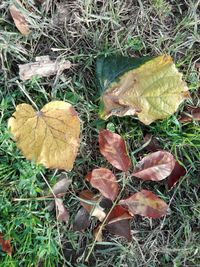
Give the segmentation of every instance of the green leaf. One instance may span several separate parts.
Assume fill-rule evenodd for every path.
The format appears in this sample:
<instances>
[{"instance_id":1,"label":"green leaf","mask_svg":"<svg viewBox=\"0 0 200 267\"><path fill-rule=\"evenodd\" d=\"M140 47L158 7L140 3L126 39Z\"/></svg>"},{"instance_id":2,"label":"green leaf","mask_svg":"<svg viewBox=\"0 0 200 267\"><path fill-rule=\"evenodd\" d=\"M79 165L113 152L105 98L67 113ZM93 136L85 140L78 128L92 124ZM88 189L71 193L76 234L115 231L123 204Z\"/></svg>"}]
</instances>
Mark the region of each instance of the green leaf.
<instances>
[{"instance_id":1,"label":"green leaf","mask_svg":"<svg viewBox=\"0 0 200 267\"><path fill-rule=\"evenodd\" d=\"M96 75L98 80L99 86L101 92L104 92L113 81L125 72L138 67L153 58L153 57L148 56L141 58L132 58L119 55L113 55L105 57L103 56L98 57L96 63Z\"/></svg>"}]
</instances>

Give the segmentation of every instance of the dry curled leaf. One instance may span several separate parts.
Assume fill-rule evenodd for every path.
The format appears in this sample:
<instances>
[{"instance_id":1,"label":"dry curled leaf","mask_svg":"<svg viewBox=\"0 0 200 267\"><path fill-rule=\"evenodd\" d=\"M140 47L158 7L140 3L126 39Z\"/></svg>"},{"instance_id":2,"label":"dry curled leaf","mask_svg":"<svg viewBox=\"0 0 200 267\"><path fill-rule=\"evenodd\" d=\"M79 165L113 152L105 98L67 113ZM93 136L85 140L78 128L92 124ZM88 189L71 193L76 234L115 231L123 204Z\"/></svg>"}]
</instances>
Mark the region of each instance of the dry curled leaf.
<instances>
[{"instance_id":1,"label":"dry curled leaf","mask_svg":"<svg viewBox=\"0 0 200 267\"><path fill-rule=\"evenodd\" d=\"M159 181L164 179L171 174L172 171L175 165L175 160L173 156L173 155L166 151L157 151L145 157L140 161L132 174L132 175L144 180L146 180Z\"/></svg>"},{"instance_id":2,"label":"dry curled leaf","mask_svg":"<svg viewBox=\"0 0 200 267\"><path fill-rule=\"evenodd\" d=\"M19 71L20 79L24 81L30 79L36 75L40 77L46 77L57 74L57 73L61 73L63 70L68 69L72 66L71 65L70 61L66 60L68 61L61 62L57 60L55 61L50 60L49 56L39 56L41 57L36 57L36 62L33 62L25 64L18 65L19 67Z\"/></svg>"},{"instance_id":3,"label":"dry curled leaf","mask_svg":"<svg viewBox=\"0 0 200 267\"><path fill-rule=\"evenodd\" d=\"M46 168L57 169L71 170L74 163L79 145L80 122L76 112L70 104L62 101L53 101L44 106L41 111L35 111L29 104L21 104L16 107L16 111L8 121L8 126L18 147L27 159L36 161L36 163L43 164Z\"/></svg>"},{"instance_id":4,"label":"dry curled leaf","mask_svg":"<svg viewBox=\"0 0 200 267\"><path fill-rule=\"evenodd\" d=\"M173 170L169 177L167 179L168 188L170 189L178 182L181 177L185 176L186 172L186 169L177 162L176 162Z\"/></svg>"},{"instance_id":5,"label":"dry curled leaf","mask_svg":"<svg viewBox=\"0 0 200 267\"><path fill-rule=\"evenodd\" d=\"M55 203L57 211L57 220L63 222L68 223L69 219L69 214L63 203L62 199L58 198L56 198L55 201Z\"/></svg>"},{"instance_id":6,"label":"dry curled leaf","mask_svg":"<svg viewBox=\"0 0 200 267\"><path fill-rule=\"evenodd\" d=\"M97 243L98 242L102 242L103 240L103 233L102 232L103 228L101 226L101 224L99 225L95 228L93 232L93 236Z\"/></svg>"},{"instance_id":7,"label":"dry curled leaf","mask_svg":"<svg viewBox=\"0 0 200 267\"><path fill-rule=\"evenodd\" d=\"M119 204L128 208L129 212L133 215L136 214L151 218L159 218L165 215L166 215L168 206L167 204L153 193L150 191L146 190L142 190L139 192L134 194L126 199L119 200Z\"/></svg>"},{"instance_id":8,"label":"dry curled leaf","mask_svg":"<svg viewBox=\"0 0 200 267\"><path fill-rule=\"evenodd\" d=\"M83 207L81 208L80 208L75 217L73 226L73 230L76 231L83 231L87 228L89 227L90 223L90 215L88 211Z\"/></svg>"},{"instance_id":9,"label":"dry curled leaf","mask_svg":"<svg viewBox=\"0 0 200 267\"><path fill-rule=\"evenodd\" d=\"M65 173L61 173L59 177L60 177L60 180L53 186L52 190L54 194L55 195L60 197L60 195L64 196L66 193L70 184L71 184L72 180L65 178L66 177ZM54 200L50 202L47 207L48 211L52 211L54 209L55 205L55 201Z\"/></svg>"},{"instance_id":10,"label":"dry curled leaf","mask_svg":"<svg viewBox=\"0 0 200 267\"><path fill-rule=\"evenodd\" d=\"M191 108L188 114L186 113L181 115L181 118L180 116L179 121L183 123L184 122L190 122L194 120L199 121L200 121L200 107L194 108L195 107Z\"/></svg>"},{"instance_id":11,"label":"dry curled leaf","mask_svg":"<svg viewBox=\"0 0 200 267\"><path fill-rule=\"evenodd\" d=\"M80 191L79 197L81 198L81 202L80 202L83 207L89 212L90 216L93 216L99 219L99 221L103 221L106 216L106 212L105 214L104 210L99 204L101 200L101 197L95 195L91 192L89 190L85 190L81 192Z\"/></svg>"},{"instance_id":12,"label":"dry curled leaf","mask_svg":"<svg viewBox=\"0 0 200 267\"><path fill-rule=\"evenodd\" d=\"M53 186L52 190L56 196L58 194L62 194L66 193L69 187L69 186L72 182L72 180L70 179L64 178L62 178Z\"/></svg>"},{"instance_id":13,"label":"dry curled leaf","mask_svg":"<svg viewBox=\"0 0 200 267\"><path fill-rule=\"evenodd\" d=\"M151 152L155 152L159 150L161 150L161 148L156 138L155 138L151 135L150 134L146 134L144 137L143 143L144 143L143 147L144 147L146 151Z\"/></svg>"},{"instance_id":14,"label":"dry curled leaf","mask_svg":"<svg viewBox=\"0 0 200 267\"><path fill-rule=\"evenodd\" d=\"M86 178L94 188L98 189L104 197L105 197L112 200L113 201L115 200L118 194L119 190L118 184L116 178L112 172L108 169L104 168L98 168L100 169L95 169L86 176Z\"/></svg>"},{"instance_id":15,"label":"dry curled leaf","mask_svg":"<svg viewBox=\"0 0 200 267\"><path fill-rule=\"evenodd\" d=\"M28 24L25 16L24 13L27 12L22 5L22 3L18 0L16 0L16 4L12 4L10 5L9 10L16 26L18 30L19 30L22 35L27 36L30 32L29 26Z\"/></svg>"},{"instance_id":16,"label":"dry curled leaf","mask_svg":"<svg viewBox=\"0 0 200 267\"><path fill-rule=\"evenodd\" d=\"M11 245L10 240L5 240L3 235L4 234L0 233L0 246L2 247L2 251L6 252L10 257L12 254L12 249Z\"/></svg>"},{"instance_id":17,"label":"dry curled leaf","mask_svg":"<svg viewBox=\"0 0 200 267\"><path fill-rule=\"evenodd\" d=\"M167 55L162 55L153 58L147 57L137 59L118 56L114 56L102 57L97 60L97 67L96 69L97 75L102 92L100 116L105 119L106 119L113 115L119 116L132 115L137 115L140 121L147 125L158 119L163 119L174 113L182 101L189 96L187 85L182 80L182 74L179 73L175 66L171 57Z\"/></svg>"},{"instance_id":18,"label":"dry curled leaf","mask_svg":"<svg viewBox=\"0 0 200 267\"><path fill-rule=\"evenodd\" d=\"M131 161L127 153L126 145L125 142L120 135L111 132L105 129L101 129L99 133L99 146L101 154L115 167L120 170L124 171L128 171L131 166Z\"/></svg>"}]
</instances>

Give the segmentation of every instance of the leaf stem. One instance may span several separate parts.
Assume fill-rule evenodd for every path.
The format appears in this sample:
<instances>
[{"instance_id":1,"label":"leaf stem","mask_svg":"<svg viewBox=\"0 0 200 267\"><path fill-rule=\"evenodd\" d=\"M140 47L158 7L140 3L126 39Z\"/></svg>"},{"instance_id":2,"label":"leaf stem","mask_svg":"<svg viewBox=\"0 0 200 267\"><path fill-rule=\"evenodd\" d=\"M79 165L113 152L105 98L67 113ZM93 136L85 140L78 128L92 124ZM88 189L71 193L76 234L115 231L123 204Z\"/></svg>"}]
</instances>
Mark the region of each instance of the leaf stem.
<instances>
[{"instance_id":1,"label":"leaf stem","mask_svg":"<svg viewBox=\"0 0 200 267\"><path fill-rule=\"evenodd\" d=\"M20 89L26 96L33 105L37 110L38 112L39 110L39 109L36 104L32 99L28 93L25 89L23 85L19 83L21 82L17 81L16 82Z\"/></svg>"}]
</instances>

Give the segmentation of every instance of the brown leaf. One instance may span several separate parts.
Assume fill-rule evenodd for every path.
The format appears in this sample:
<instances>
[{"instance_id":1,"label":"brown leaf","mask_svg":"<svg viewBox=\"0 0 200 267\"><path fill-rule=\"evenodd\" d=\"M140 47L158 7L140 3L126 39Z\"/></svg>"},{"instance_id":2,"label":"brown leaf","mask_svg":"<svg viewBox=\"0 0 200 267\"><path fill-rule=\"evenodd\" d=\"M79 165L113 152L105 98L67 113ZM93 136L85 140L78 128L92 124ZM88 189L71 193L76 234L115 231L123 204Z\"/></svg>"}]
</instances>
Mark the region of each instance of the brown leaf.
<instances>
[{"instance_id":1,"label":"brown leaf","mask_svg":"<svg viewBox=\"0 0 200 267\"><path fill-rule=\"evenodd\" d=\"M153 218L159 218L165 215L166 215L168 206L167 204L153 193L150 191L146 190L142 190L139 192L134 194L128 198L127 199L123 199L119 201L119 205L126 206L131 214L138 214L146 217Z\"/></svg>"},{"instance_id":2,"label":"brown leaf","mask_svg":"<svg viewBox=\"0 0 200 267\"><path fill-rule=\"evenodd\" d=\"M177 162L176 161L175 166L172 172L168 178L167 179L168 188L170 189L178 182L181 177L185 176L186 172L186 169Z\"/></svg>"},{"instance_id":3,"label":"brown leaf","mask_svg":"<svg viewBox=\"0 0 200 267\"><path fill-rule=\"evenodd\" d=\"M87 190L83 190L79 195L79 197L83 200L80 202L83 207L90 213L90 215L95 217L99 219L99 221L103 221L106 216L106 212L105 214L104 210L99 204L101 200L101 197L94 195L91 191Z\"/></svg>"},{"instance_id":4,"label":"brown leaf","mask_svg":"<svg viewBox=\"0 0 200 267\"><path fill-rule=\"evenodd\" d=\"M5 240L3 235L4 234L0 233L0 244L2 248L2 251L6 252L10 257L12 254L12 249L11 245L10 240Z\"/></svg>"},{"instance_id":5,"label":"brown leaf","mask_svg":"<svg viewBox=\"0 0 200 267\"><path fill-rule=\"evenodd\" d=\"M103 235L102 231L101 224L97 226L94 230L93 234L94 238L96 241L97 242L102 242L103 240Z\"/></svg>"},{"instance_id":6,"label":"brown leaf","mask_svg":"<svg viewBox=\"0 0 200 267\"><path fill-rule=\"evenodd\" d=\"M175 165L175 160L173 156L173 155L166 151L159 151L151 154L143 158L138 164L138 165L132 174L132 175L144 180L146 180L159 181L164 179L171 174L172 171Z\"/></svg>"},{"instance_id":7,"label":"brown leaf","mask_svg":"<svg viewBox=\"0 0 200 267\"><path fill-rule=\"evenodd\" d=\"M63 220L63 222L68 223L69 219L69 214L67 210L64 205L62 200L58 198L56 198L55 201L57 212L57 220L62 222Z\"/></svg>"},{"instance_id":8,"label":"brown leaf","mask_svg":"<svg viewBox=\"0 0 200 267\"><path fill-rule=\"evenodd\" d=\"M101 154L116 168L123 171L128 171L131 166L131 161L127 153L126 145L125 142L120 135L111 132L105 129L101 129L99 133L99 146Z\"/></svg>"},{"instance_id":9,"label":"brown leaf","mask_svg":"<svg viewBox=\"0 0 200 267\"><path fill-rule=\"evenodd\" d=\"M134 215L130 215L130 214L127 209L126 209L123 207L119 205L116 205L111 212L108 217L106 221L108 225L109 224L119 221L127 219L131 219L133 216Z\"/></svg>"},{"instance_id":10,"label":"brown leaf","mask_svg":"<svg viewBox=\"0 0 200 267\"><path fill-rule=\"evenodd\" d=\"M31 79L32 77L36 75L40 77L48 77L52 75L54 75L58 73L61 73L63 70L68 69L71 67L71 63L70 61L66 61L62 62L58 61L59 60L54 61L49 58L49 56L39 56L41 57L36 57L36 62L27 63L27 64L18 65L19 67L19 71L20 79L24 81L25 80Z\"/></svg>"},{"instance_id":11,"label":"brown leaf","mask_svg":"<svg viewBox=\"0 0 200 267\"><path fill-rule=\"evenodd\" d=\"M194 120L199 121L200 121L200 107L195 107L197 108L192 107L190 110L190 114L182 114L180 118L179 119L180 122L190 122Z\"/></svg>"},{"instance_id":12,"label":"brown leaf","mask_svg":"<svg viewBox=\"0 0 200 267\"><path fill-rule=\"evenodd\" d=\"M161 149L161 148L158 142L152 135L148 134L146 134L143 141L145 145L144 149L145 148L148 152L155 152Z\"/></svg>"},{"instance_id":13,"label":"brown leaf","mask_svg":"<svg viewBox=\"0 0 200 267\"><path fill-rule=\"evenodd\" d=\"M131 242L132 238L131 233L130 223L130 219L125 219L123 220L117 221L109 224L105 226L106 230L107 230L111 233L125 238L129 241L127 242Z\"/></svg>"},{"instance_id":14,"label":"brown leaf","mask_svg":"<svg viewBox=\"0 0 200 267\"><path fill-rule=\"evenodd\" d=\"M14 4L10 5L9 10L16 26L18 30L19 30L22 35L27 36L30 32L29 26L26 20L26 18L24 14L22 13L21 9L25 9L24 8L19 0L16 0L17 4L17 5Z\"/></svg>"},{"instance_id":15,"label":"brown leaf","mask_svg":"<svg viewBox=\"0 0 200 267\"><path fill-rule=\"evenodd\" d=\"M52 189L55 195L59 194L66 193L66 192L68 189L68 188L72 181L73 180L65 178L61 178L61 177L65 176L64 175L64 174L59 175L61 179L54 185Z\"/></svg>"},{"instance_id":16,"label":"brown leaf","mask_svg":"<svg viewBox=\"0 0 200 267\"><path fill-rule=\"evenodd\" d=\"M86 176L86 178L94 188L98 189L104 197L111 199L113 201L115 200L118 194L119 190L118 184L116 178L113 173L109 170L105 168L98 168L100 169L95 169Z\"/></svg>"},{"instance_id":17,"label":"brown leaf","mask_svg":"<svg viewBox=\"0 0 200 267\"><path fill-rule=\"evenodd\" d=\"M65 178L64 177L66 176L65 173L61 173L59 177L61 179L53 186L52 190L54 194L60 197L60 194L63 194L63 196L65 195L67 191L70 184L71 184L72 180ZM55 201L54 200L50 202L47 207L48 211L52 211L54 209L55 205Z\"/></svg>"},{"instance_id":18,"label":"brown leaf","mask_svg":"<svg viewBox=\"0 0 200 267\"><path fill-rule=\"evenodd\" d=\"M111 212L106 221L106 225L105 228L110 232L119 236L125 237L129 242L132 240L131 234L130 223L130 219L133 217L126 209L119 205L116 205Z\"/></svg>"},{"instance_id":19,"label":"brown leaf","mask_svg":"<svg viewBox=\"0 0 200 267\"><path fill-rule=\"evenodd\" d=\"M73 226L73 230L76 231L83 231L87 228L88 228L90 224L90 219L89 221L90 215L86 209L82 207L83 208L80 208L77 214L76 214Z\"/></svg>"}]
</instances>

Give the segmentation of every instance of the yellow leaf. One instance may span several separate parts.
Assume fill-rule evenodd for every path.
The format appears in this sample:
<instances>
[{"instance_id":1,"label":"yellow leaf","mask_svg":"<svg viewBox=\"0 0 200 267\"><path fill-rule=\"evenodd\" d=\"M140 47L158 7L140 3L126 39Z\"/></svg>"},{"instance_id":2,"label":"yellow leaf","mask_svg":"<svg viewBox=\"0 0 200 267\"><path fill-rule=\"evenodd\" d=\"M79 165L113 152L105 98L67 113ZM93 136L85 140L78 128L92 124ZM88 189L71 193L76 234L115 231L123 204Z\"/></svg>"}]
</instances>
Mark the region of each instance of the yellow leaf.
<instances>
[{"instance_id":1,"label":"yellow leaf","mask_svg":"<svg viewBox=\"0 0 200 267\"><path fill-rule=\"evenodd\" d=\"M147 125L158 119L163 119L172 114L176 111L179 105L185 98L189 96L187 85L182 80L182 74L179 73L174 64L171 57L166 55L162 55L152 59L142 64L138 67L126 72L113 82L110 85L104 93L102 97L103 107L103 111L101 115L103 118L107 118L113 115L121 116L128 115L137 115L140 121Z\"/></svg>"},{"instance_id":2,"label":"yellow leaf","mask_svg":"<svg viewBox=\"0 0 200 267\"><path fill-rule=\"evenodd\" d=\"M28 160L33 160L37 163L43 164L46 168L53 168L71 170L76 157L79 144L80 126L80 122L76 112L70 104L62 101L54 101L45 105L40 111L35 111L29 104L21 104L16 107L16 111L8 121L8 125L10 129L17 146Z\"/></svg>"}]
</instances>

